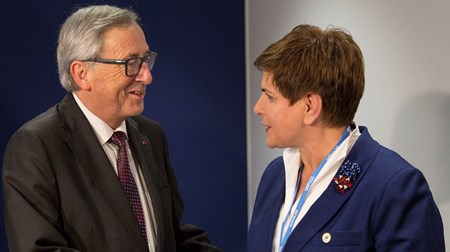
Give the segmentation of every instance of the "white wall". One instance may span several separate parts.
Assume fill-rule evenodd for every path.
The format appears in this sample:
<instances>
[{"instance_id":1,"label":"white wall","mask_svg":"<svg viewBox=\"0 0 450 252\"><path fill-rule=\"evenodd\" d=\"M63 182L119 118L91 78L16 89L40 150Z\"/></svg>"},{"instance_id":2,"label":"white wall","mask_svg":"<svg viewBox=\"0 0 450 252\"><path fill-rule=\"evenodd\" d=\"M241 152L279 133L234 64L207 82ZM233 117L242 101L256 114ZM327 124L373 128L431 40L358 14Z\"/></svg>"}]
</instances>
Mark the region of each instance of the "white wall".
<instances>
[{"instance_id":1,"label":"white wall","mask_svg":"<svg viewBox=\"0 0 450 252\"><path fill-rule=\"evenodd\" d=\"M425 174L442 215L446 229L446 245L450 246L450 191L447 186L450 182L450 12L450 1L446 0L423 1L419 0L375 1L322 0L318 1L288 0L279 1L267 0L246 0L247 72L248 188L249 217L252 210L258 184L262 173L269 162L275 157L281 154L282 150L271 150L265 146L265 134L258 118L253 114L252 109L260 94L261 73L253 66L253 62L262 50L289 32L292 28L301 23L307 23L325 28L329 25L345 28L351 33L363 52L366 65L366 88L355 120L358 124L368 126L372 136L382 144L396 151Z\"/></svg>"}]
</instances>

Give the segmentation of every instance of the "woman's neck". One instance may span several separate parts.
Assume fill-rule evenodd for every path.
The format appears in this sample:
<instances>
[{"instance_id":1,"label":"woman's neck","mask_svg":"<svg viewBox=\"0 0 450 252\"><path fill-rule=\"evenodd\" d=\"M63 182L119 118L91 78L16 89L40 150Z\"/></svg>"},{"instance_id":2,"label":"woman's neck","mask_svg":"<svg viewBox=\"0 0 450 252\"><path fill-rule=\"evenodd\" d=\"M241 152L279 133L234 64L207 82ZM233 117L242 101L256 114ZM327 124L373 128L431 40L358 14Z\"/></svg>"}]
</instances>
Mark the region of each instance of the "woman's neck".
<instances>
[{"instance_id":1,"label":"woman's neck","mask_svg":"<svg viewBox=\"0 0 450 252\"><path fill-rule=\"evenodd\" d=\"M340 127L338 128L317 128L313 129L307 140L304 145L300 149L301 157L301 161L304 167L304 171L309 171L311 174L319 165L330 153L336 145L342 136L347 127Z\"/></svg>"}]
</instances>

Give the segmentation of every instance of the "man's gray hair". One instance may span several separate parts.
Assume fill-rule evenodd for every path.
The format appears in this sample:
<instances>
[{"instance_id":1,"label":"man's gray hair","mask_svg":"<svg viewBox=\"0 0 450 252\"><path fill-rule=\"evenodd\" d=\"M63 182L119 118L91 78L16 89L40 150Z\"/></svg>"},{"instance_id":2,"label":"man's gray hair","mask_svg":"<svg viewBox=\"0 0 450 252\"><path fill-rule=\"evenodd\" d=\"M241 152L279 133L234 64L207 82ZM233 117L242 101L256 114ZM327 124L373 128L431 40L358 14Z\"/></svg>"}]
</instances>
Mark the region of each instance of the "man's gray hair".
<instances>
[{"instance_id":1,"label":"man's gray hair","mask_svg":"<svg viewBox=\"0 0 450 252\"><path fill-rule=\"evenodd\" d=\"M59 75L61 84L68 92L78 91L79 87L75 82L70 73L70 65L75 60L84 60L97 58L102 50L104 33L113 27L130 25L134 22L139 23L139 16L131 10L105 5L83 7L68 17L62 26L59 34L57 52L57 59Z\"/></svg>"}]
</instances>

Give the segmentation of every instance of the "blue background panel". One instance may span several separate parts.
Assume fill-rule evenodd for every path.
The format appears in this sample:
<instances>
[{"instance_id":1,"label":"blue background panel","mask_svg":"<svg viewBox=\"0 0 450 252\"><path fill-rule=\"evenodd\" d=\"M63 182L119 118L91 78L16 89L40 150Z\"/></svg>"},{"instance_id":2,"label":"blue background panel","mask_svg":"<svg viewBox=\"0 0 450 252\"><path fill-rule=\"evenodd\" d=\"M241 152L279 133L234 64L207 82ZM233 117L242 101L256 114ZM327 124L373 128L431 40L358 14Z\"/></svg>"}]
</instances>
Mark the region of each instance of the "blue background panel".
<instances>
[{"instance_id":1,"label":"blue background panel","mask_svg":"<svg viewBox=\"0 0 450 252\"><path fill-rule=\"evenodd\" d=\"M0 5L0 17L3 36L1 49L0 74L0 113L2 124L0 136L0 153L3 154L8 140L12 133L24 123L56 103L64 96L65 92L60 86L57 71L55 51L59 27L77 6L84 6L92 4L110 4L122 7L130 7L141 16L144 31L151 50L158 52L158 58L153 71L153 83L147 87L145 115L160 122L166 131L171 159L185 203L184 222L195 224L206 229L212 242L226 251L244 251L247 228L247 198L245 110L244 2L236 0L224 1L195 0L191 1L174 0L156 1L141 0L129 1L46 1L19 0L15 1L3 1ZM0 217L0 251L7 251L3 219ZM0 206L0 214L3 214L3 197Z\"/></svg>"}]
</instances>

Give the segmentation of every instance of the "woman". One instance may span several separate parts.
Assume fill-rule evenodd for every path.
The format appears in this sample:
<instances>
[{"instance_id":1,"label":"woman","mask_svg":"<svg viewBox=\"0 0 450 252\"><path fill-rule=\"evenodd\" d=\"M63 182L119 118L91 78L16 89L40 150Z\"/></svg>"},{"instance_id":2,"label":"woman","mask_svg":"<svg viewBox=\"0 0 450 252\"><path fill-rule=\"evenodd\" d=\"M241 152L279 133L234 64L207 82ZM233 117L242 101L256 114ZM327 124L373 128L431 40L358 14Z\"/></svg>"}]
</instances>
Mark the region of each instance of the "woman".
<instances>
[{"instance_id":1,"label":"woman","mask_svg":"<svg viewBox=\"0 0 450 252\"><path fill-rule=\"evenodd\" d=\"M268 165L260 181L248 235L248 250L257 252L276 251L444 251L443 224L438 210L423 174L394 152L382 146L372 139L367 128L357 125L353 120L364 89L364 65L362 53L350 35L340 29L330 28L324 31L311 25L299 25L279 41L269 46L255 61L255 66L263 72L262 94L254 108L254 112L261 117L266 133L266 144L272 148L286 148L282 157L277 158Z\"/></svg>"}]
</instances>

